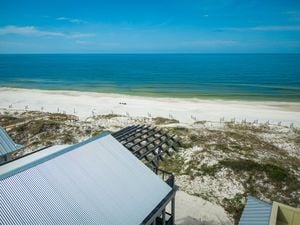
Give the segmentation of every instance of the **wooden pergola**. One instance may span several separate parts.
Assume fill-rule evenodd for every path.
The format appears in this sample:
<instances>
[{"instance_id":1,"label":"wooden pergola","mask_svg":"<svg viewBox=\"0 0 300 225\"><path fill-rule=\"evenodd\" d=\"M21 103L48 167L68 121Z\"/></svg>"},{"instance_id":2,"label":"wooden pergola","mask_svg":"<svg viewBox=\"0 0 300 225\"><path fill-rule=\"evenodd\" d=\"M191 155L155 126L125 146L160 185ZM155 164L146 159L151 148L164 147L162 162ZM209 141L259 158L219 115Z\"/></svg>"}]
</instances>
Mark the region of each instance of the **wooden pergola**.
<instances>
[{"instance_id":1,"label":"wooden pergola","mask_svg":"<svg viewBox=\"0 0 300 225\"><path fill-rule=\"evenodd\" d=\"M165 154L170 155L180 147L180 143L175 135L152 126L142 125L133 125L125 128L112 134L118 141L122 144L138 158L148 164L155 167L153 168L158 168L160 160L164 160Z\"/></svg>"}]
</instances>

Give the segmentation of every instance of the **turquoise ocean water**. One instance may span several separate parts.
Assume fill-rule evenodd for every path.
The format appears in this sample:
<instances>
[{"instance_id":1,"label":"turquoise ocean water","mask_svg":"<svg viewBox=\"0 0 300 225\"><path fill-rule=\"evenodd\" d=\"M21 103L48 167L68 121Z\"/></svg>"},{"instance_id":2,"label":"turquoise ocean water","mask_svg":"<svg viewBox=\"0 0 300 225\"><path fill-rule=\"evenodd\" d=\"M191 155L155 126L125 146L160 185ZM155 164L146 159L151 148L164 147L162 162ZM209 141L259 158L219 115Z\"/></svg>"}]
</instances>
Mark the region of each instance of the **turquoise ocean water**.
<instances>
[{"instance_id":1,"label":"turquoise ocean water","mask_svg":"<svg viewBox=\"0 0 300 225\"><path fill-rule=\"evenodd\" d=\"M7 87L30 88L53 90L69 90L127 94L133 95L169 97L190 97L210 99L264 100L300 102L300 54L40 54L31 55L0 55L0 87Z\"/></svg>"}]
</instances>

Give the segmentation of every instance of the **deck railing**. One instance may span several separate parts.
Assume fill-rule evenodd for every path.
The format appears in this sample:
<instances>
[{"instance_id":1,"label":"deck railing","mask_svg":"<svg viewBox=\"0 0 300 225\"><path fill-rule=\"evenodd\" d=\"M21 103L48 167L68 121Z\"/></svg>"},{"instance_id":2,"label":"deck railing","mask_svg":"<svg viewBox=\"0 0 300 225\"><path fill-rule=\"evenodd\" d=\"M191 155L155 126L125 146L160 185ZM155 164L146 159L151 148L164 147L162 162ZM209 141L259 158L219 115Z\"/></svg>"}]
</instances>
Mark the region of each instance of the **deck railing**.
<instances>
[{"instance_id":1,"label":"deck railing","mask_svg":"<svg viewBox=\"0 0 300 225\"><path fill-rule=\"evenodd\" d=\"M152 168L152 170L166 182L169 186L173 188L175 184L175 179L173 174L164 170L156 168Z\"/></svg>"}]
</instances>

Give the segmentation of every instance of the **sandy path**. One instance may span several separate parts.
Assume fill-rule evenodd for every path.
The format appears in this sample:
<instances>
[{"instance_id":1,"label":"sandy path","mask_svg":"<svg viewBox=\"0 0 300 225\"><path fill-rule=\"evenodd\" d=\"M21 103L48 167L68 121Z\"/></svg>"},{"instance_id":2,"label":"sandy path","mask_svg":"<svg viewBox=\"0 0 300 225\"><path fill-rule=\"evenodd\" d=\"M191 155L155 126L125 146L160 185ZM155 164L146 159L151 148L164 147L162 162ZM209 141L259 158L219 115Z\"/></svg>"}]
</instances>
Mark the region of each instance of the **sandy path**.
<instances>
[{"instance_id":1,"label":"sandy path","mask_svg":"<svg viewBox=\"0 0 300 225\"><path fill-rule=\"evenodd\" d=\"M225 225L232 224L228 216L222 207L202 199L198 197L189 195L181 190L176 193L175 216L177 225L221 225L221 224Z\"/></svg>"}]
</instances>

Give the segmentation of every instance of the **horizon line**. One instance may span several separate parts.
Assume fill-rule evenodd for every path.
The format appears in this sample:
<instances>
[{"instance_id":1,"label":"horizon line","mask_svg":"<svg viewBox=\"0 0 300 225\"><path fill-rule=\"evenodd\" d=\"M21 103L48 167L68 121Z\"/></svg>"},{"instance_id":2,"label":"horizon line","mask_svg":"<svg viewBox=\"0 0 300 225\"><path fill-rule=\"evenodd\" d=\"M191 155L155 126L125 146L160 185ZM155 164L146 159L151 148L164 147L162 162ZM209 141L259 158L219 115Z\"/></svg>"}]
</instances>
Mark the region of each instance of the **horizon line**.
<instances>
[{"instance_id":1,"label":"horizon line","mask_svg":"<svg viewBox=\"0 0 300 225\"><path fill-rule=\"evenodd\" d=\"M230 55L237 54L235 55L244 54L249 54L247 55L254 54L263 54L261 55L268 54L300 54L300 52L239 52L218 52L214 53L206 52L114 52L116 53L110 52L100 52L94 53L86 52L74 52L70 53L66 52L59 52L55 53L47 52L42 52L40 53L0 53L0 55L153 55L157 54L166 55L199 55L204 54L209 55L224 54L232 54Z\"/></svg>"}]
</instances>

